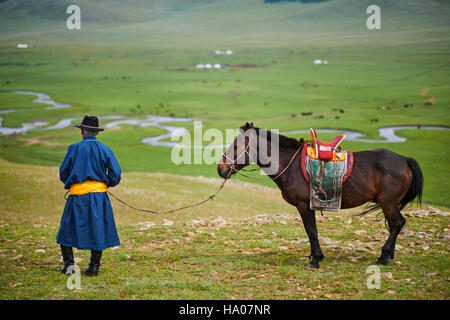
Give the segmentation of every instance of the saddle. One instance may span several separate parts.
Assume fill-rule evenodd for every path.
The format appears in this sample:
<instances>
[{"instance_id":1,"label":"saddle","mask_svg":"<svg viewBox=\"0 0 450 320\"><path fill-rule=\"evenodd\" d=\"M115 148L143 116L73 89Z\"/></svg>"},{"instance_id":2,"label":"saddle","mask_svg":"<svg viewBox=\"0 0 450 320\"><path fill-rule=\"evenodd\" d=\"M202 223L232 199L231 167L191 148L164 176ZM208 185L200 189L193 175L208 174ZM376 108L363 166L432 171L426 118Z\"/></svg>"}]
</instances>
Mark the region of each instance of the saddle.
<instances>
[{"instance_id":1,"label":"saddle","mask_svg":"<svg viewBox=\"0 0 450 320\"><path fill-rule=\"evenodd\" d=\"M354 160L353 152L340 149L339 145L345 137L345 135L338 135L331 143L323 142L318 140L316 131L311 128L310 130L312 138L311 142L305 145L302 152L301 165L302 173L305 179L310 185L310 208L313 210L339 211L341 203L342 193L342 185L350 176L352 171Z\"/></svg>"},{"instance_id":2,"label":"saddle","mask_svg":"<svg viewBox=\"0 0 450 320\"><path fill-rule=\"evenodd\" d=\"M337 152L338 147L339 145L345 137L345 135L339 135L330 143L323 142L317 139L317 134L314 129L310 128L310 132L312 137L312 145L308 151L308 156L315 160L334 161L341 161L345 160L345 152Z\"/></svg>"}]
</instances>

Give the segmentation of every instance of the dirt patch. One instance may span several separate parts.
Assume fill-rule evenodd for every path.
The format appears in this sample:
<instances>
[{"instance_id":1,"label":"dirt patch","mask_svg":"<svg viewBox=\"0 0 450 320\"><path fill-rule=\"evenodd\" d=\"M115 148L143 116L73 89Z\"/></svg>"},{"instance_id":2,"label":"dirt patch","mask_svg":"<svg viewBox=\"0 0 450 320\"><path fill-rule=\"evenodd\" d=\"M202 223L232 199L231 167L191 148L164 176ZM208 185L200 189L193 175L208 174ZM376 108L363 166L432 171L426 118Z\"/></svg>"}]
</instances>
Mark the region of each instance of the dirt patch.
<instances>
[{"instance_id":1,"label":"dirt patch","mask_svg":"<svg viewBox=\"0 0 450 320\"><path fill-rule=\"evenodd\" d=\"M261 65L243 64L239 64L237 65L228 65L228 68L232 70L250 69L261 68L266 67Z\"/></svg>"},{"instance_id":2,"label":"dirt patch","mask_svg":"<svg viewBox=\"0 0 450 320\"><path fill-rule=\"evenodd\" d=\"M34 145L39 144L46 146L64 146L67 144L62 143L49 141L40 139L48 137L46 136L30 138L26 138L20 137L14 134L10 134L12 135L6 135L4 136L8 136L19 141L24 141L27 143L23 146L27 146L26 147Z\"/></svg>"},{"instance_id":3,"label":"dirt patch","mask_svg":"<svg viewBox=\"0 0 450 320\"><path fill-rule=\"evenodd\" d=\"M242 93L232 90L230 90L229 93L228 100L234 102L236 104L238 104L237 98L242 95L240 94Z\"/></svg>"},{"instance_id":4,"label":"dirt patch","mask_svg":"<svg viewBox=\"0 0 450 320\"><path fill-rule=\"evenodd\" d=\"M18 138L18 140L24 141L28 142L24 145L27 146L31 146L36 144L40 144L46 146L63 146L67 145L63 143L53 142L45 140L41 140L37 138Z\"/></svg>"},{"instance_id":5,"label":"dirt patch","mask_svg":"<svg viewBox=\"0 0 450 320\"><path fill-rule=\"evenodd\" d=\"M429 93L430 88L426 88L421 91L420 95L426 98L429 98L427 102L424 103L425 106L431 106L436 104L436 98L433 96L430 97L428 93Z\"/></svg>"},{"instance_id":6,"label":"dirt patch","mask_svg":"<svg viewBox=\"0 0 450 320\"><path fill-rule=\"evenodd\" d=\"M176 68L178 69L173 69L169 71L182 72L192 72L196 70L192 70L185 68Z\"/></svg>"},{"instance_id":7,"label":"dirt patch","mask_svg":"<svg viewBox=\"0 0 450 320\"><path fill-rule=\"evenodd\" d=\"M426 88L422 90L420 94L421 96L426 97L428 96L429 88Z\"/></svg>"},{"instance_id":8,"label":"dirt patch","mask_svg":"<svg viewBox=\"0 0 450 320\"><path fill-rule=\"evenodd\" d=\"M429 106L431 105L435 105L436 103L436 98L434 97L432 97L424 104Z\"/></svg>"},{"instance_id":9,"label":"dirt patch","mask_svg":"<svg viewBox=\"0 0 450 320\"><path fill-rule=\"evenodd\" d=\"M36 145L38 144L46 146L67 146L67 143L63 143L45 140L46 139L51 137L72 135L74 133L70 132L68 133L55 133L29 138L21 137L15 134L11 134L3 135L17 140L20 141L24 141L26 142L25 147ZM109 131L114 131L122 129L118 126L116 127L110 128Z\"/></svg>"}]
</instances>

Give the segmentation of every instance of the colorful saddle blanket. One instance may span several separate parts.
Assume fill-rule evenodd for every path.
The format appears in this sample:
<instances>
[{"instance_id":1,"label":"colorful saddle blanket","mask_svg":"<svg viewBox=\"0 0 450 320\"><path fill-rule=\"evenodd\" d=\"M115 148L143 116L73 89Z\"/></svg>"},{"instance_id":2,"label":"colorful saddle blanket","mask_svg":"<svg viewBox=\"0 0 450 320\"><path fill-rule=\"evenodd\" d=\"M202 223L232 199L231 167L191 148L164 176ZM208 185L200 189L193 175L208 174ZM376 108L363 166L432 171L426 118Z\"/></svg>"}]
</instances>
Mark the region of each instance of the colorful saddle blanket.
<instances>
[{"instance_id":1,"label":"colorful saddle blanket","mask_svg":"<svg viewBox=\"0 0 450 320\"><path fill-rule=\"evenodd\" d=\"M320 156L319 146L325 143L318 143L317 137L314 130L310 129L313 137L312 144L305 144L302 152L301 165L302 173L305 179L310 185L310 208L314 210L339 211L341 206L342 194L342 185L350 176L353 168L354 158L352 151L343 151L337 148L337 145L332 146L330 152L324 156ZM330 145L337 141L340 143L345 136L339 135Z\"/></svg>"}]
</instances>

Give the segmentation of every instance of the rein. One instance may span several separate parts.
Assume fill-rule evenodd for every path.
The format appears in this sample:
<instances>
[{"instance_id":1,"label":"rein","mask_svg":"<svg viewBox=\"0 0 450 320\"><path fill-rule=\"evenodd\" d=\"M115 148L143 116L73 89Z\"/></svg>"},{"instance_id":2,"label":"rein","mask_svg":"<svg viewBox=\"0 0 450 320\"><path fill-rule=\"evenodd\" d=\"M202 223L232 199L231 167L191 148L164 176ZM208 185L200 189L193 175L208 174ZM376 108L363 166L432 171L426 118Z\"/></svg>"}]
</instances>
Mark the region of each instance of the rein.
<instances>
[{"instance_id":1,"label":"rein","mask_svg":"<svg viewBox=\"0 0 450 320\"><path fill-rule=\"evenodd\" d=\"M166 214L171 213L185 209L194 207L199 206L211 200L221 191L228 180L233 173L238 173L243 176L251 179L260 180L264 180L245 175L240 172L241 170L247 172L255 171L260 169L256 169L244 170L245 169L237 170L235 164L245 153L253 160L249 152L248 152L250 144L251 139L253 138L253 134L252 134L246 147L242 153L234 160L230 159L224 152L223 157L231 161L231 169L228 174L219 187L214 193L207 198L200 202L178 208L166 211L159 212L154 210L137 208L127 203L116 196L109 191L105 191L111 196L118 201L128 207L134 210L155 214ZM272 179L275 180L281 176L290 167L294 160L297 155L304 145L303 143L297 150L290 160L286 167L278 174Z\"/></svg>"},{"instance_id":2,"label":"rein","mask_svg":"<svg viewBox=\"0 0 450 320\"><path fill-rule=\"evenodd\" d=\"M272 179L275 180L278 178L290 167L294 160L297 155L304 145L303 143L297 150L286 167L275 177Z\"/></svg>"},{"instance_id":3,"label":"rein","mask_svg":"<svg viewBox=\"0 0 450 320\"><path fill-rule=\"evenodd\" d=\"M217 191L204 200L197 203L170 210L161 212L153 210L145 209L140 209L128 204L122 200L117 197L109 191L106 192L121 203L132 209L139 211L144 212L155 214L166 214L193 207L199 206L209 201L214 199L214 198L223 188L226 183L229 179L230 174L231 176L231 170L228 175L223 181Z\"/></svg>"},{"instance_id":4,"label":"rein","mask_svg":"<svg viewBox=\"0 0 450 320\"><path fill-rule=\"evenodd\" d=\"M229 158L224 152L223 156L228 160L232 161L231 166L232 171L239 174L244 177L255 180L264 180L264 179L252 177L246 175L240 172L240 171L249 172L255 171L260 169L255 169L245 170L247 169L236 170L235 166L234 165L239 158L244 154L247 153L249 156L249 158L252 158L249 152L248 153L248 148L250 144L250 140L246 148L234 161ZM305 142L303 142L292 157L286 167L272 179L275 180L285 173L286 170L290 167L294 160L297 155L304 146ZM251 134L250 138L251 140L252 136Z\"/></svg>"},{"instance_id":5,"label":"rein","mask_svg":"<svg viewBox=\"0 0 450 320\"><path fill-rule=\"evenodd\" d=\"M239 173L240 170L237 170L235 166L235 163L244 155L246 154L250 157L248 158L254 161L249 152L248 153L249 146L250 148L250 143L253 137L253 133L251 133L248 143L243 152L238 156L234 160L227 156L225 151L223 154L223 158L224 157L231 162L231 168L230 172L235 173ZM253 170L248 170L251 171L255 171Z\"/></svg>"},{"instance_id":6,"label":"rein","mask_svg":"<svg viewBox=\"0 0 450 320\"><path fill-rule=\"evenodd\" d=\"M240 172L242 171L247 172L256 171L260 169L253 169L247 170L243 168L244 169L238 170L236 169L235 164L243 155L247 154L250 157L248 158L254 161L248 150L250 145L251 140L253 137L253 133L252 133L249 138L248 144L247 145L243 152L238 156L234 160L227 156L225 151L223 154L223 158L224 157L231 162L231 168L230 172L235 173L237 173L242 176L250 179L257 180L264 180L264 179L253 177L248 176ZM278 174L273 178L271 179L275 180L285 173L285 171L290 167L294 160L297 155L300 151L304 145L304 142L297 150L290 160L287 166Z\"/></svg>"},{"instance_id":7,"label":"rein","mask_svg":"<svg viewBox=\"0 0 450 320\"><path fill-rule=\"evenodd\" d=\"M295 158L302 148L302 146L300 146L290 160L287 166L278 174L273 178L271 179L275 180L285 173L286 170L290 167L293 162ZM249 172L260 170L259 168L255 169L245 170L243 167L243 169L235 171L235 173L237 173L242 176L249 179L258 180L265 180L262 178L258 178L249 176L242 173L240 171Z\"/></svg>"}]
</instances>

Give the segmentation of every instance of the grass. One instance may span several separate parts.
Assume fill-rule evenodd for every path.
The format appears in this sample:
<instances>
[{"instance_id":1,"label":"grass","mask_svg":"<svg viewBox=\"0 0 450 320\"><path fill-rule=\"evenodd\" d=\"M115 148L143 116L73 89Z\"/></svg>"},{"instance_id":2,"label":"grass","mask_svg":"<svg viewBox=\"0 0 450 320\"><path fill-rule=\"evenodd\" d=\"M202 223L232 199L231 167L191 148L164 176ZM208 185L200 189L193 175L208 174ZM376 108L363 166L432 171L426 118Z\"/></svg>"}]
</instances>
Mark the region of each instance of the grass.
<instances>
[{"instance_id":1,"label":"grass","mask_svg":"<svg viewBox=\"0 0 450 320\"><path fill-rule=\"evenodd\" d=\"M232 180L212 203L167 216L157 216L133 211L112 200L121 243L119 247L105 250L99 276L95 278L81 277L81 290L69 290L66 285L67 276L59 274L60 251L55 239L64 202L62 190L54 177L58 168L14 164L2 161L0 176L9 185L6 193L4 183L0 188L0 249L1 299L448 299L449 259L447 252L449 217L436 214L425 217L407 217L407 228L400 234L394 263L381 267L381 289L370 289L366 285L366 268L374 263L387 236L383 220L373 214L358 220L354 215L360 209L317 215L320 240L325 257L319 270L307 270L309 243L298 213L286 204L274 189ZM112 192L137 206L162 210L203 199L219 183L219 179L195 178L164 174L125 173L122 183ZM78 264L82 270L88 265L89 251L77 251L74 257L82 259ZM164 225L169 219L174 225Z\"/></svg>"},{"instance_id":2,"label":"grass","mask_svg":"<svg viewBox=\"0 0 450 320\"><path fill-rule=\"evenodd\" d=\"M364 4L359 1L342 0L309 5L290 3L263 6L262 1L229 1L225 4L221 2L169 3L151 2L153 16L147 19L125 22L127 14L119 14L118 7L107 7L118 15L118 24L112 25L100 19L96 25L89 18L80 33L68 31L53 20L47 20L31 35L20 31L0 33L0 62L2 66L0 86L0 109L17 107L25 110L2 115L4 126L21 126L23 122L46 121L51 125L64 118L73 117L80 119L86 114L138 117L151 114L193 118L204 122L205 128L235 129L250 120L260 127L284 131L313 128L337 128L359 130L372 139L378 138L378 127L416 124L449 126L450 122L449 104L448 27L444 18L450 7L440 2L424 8L422 2L380 2L383 9L383 30L371 32L360 26L364 18ZM431 204L448 206L448 162L442 160L449 156L448 132L412 130L399 133L409 138L406 143L385 144L344 142L343 147L356 151L377 147L384 147L416 159L423 168L426 181L424 199ZM139 142L142 137L161 133L157 129L122 126L120 130L102 133L100 138L113 149L125 171L174 173L184 175L216 176L215 167L210 165L180 166L170 162L170 148L145 146ZM68 145L80 138L73 128L49 132L53 137L40 139L51 143L29 144L25 139L35 139L48 133L35 131L20 136L0 136L0 157L19 163L56 166L61 162ZM42 106L31 102L34 97L12 94L11 90L32 90L49 94L55 101L71 104L72 108L57 110L42 110ZM249 69L209 71L195 71L194 64L215 62L232 65L251 64L262 67ZM49 14L37 7L24 27L34 30L37 18ZM214 56L210 50L231 48L235 52L230 56ZM231 6L238 14L234 24L225 27ZM32 48L26 50L14 48L18 40L33 44ZM316 58L327 59L330 64L317 66L312 63ZM186 38L179 38L171 29L181 30ZM83 3L85 12L90 16L91 5ZM333 139L332 135L320 134L322 140ZM408 16L401 14L409 3ZM242 39L252 35L254 40L249 42ZM317 21L313 15L319 13L322 18ZM305 112L312 112L312 116L301 116ZM407 28L414 21L414 30ZM95 6L107 6L103 1ZM58 7L61 3L48 1ZM7 18L1 24L9 25ZM187 127L192 133L192 123ZM405 103L414 107L404 108Z\"/></svg>"},{"instance_id":3,"label":"grass","mask_svg":"<svg viewBox=\"0 0 450 320\"><path fill-rule=\"evenodd\" d=\"M378 290L371 290L366 287L366 269L378 257L378 252L372 252L363 247L364 252L344 252L340 244L333 248L323 245L326 258L322 263L320 270L305 270L309 246L300 221L296 219L287 225L276 223L266 223L258 226L208 227L187 228L183 226L169 227L157 226L144 233L133 225L119 224L119 232L123 244L116 250L105 250L100 276L95 279L82 277L82 290L72 291L66 288L66 276L58 274L60 252L53 240L58 227L55 223L38 229L27 223L12 223L2 229L2 299L214 299L342 299L448 299L448 257L436 258L439 251L446 252L446 246L429 241L422 241L431 247L430 252L425 252L419 247L414 250L399 250L394 265L382 267L382 287ZM352 232L361 226L371 234L383 230L382 223L367 219L365 227L358 223L347 229L339 242L346 245L361 239ZM342 228L344 223L331 215L332 222L319 223L320 234L333 237L336 227ZM80 268L86 268L90 253L77 251L75 256L81 258ZM404 249L419 240L400 236L399 243ZM445 223L443 219L434 218L426 222L424 228ZM409 225L415 227L422 225L423 221L410 219ZM432 235L440 240L442 229ZM36 249L44 249L46 253L35 253ZM388 278L388 272L394 275L393 279ZM189 232L195 236L186 236Z\"/></svg>"},{"instance_id":4,"label":"grass","mask_svg":"<svg viewBox=\"0 0 450 320\"><path fill-rule=\"evenodd\" d=\"M333 0L314 4L285 3L265 5L262 0L75 1L82 9L82 30L70 31L65 28L66 3L54 0L27 1L7 1L0 3L0 110L15 108L24 110L2 114L2 126L15 127L31 121L44 121L52 125L69 116L80 119L86 114L102 117L113 114L136 118L148 115L166 115L203 120L204 128L236 129L249 120L259 127L284 131L313 128L333 128L359 130L372 139L378 139L378 127L401 125L450 125L449 64L449 4L444 1ZM278 190L270 179L254 185L235 177L212 203L165 217L175 222L173 226L163 226L163 217L145 215L113 203L122 244L117 250L106 250L99 278L82 278L82 291L69 291L65 285L66 278L58 273L59 253L55 238L64 202L57 169L69 145L81 139L78 131L70 127L62 130L38 131L14 135L0 135L0 297L4 299L106 298L199 299L311 299L315 298L380 299L448 299L448 217L433 214L425 218L407 217L409 231L399 237L400 248L394 264L382 267L382 289L370 290L365 286L366 268L375 260L385 239L383 222L371 216L350 224L346 223L359 209L327 214L318 225L326 258L319 271L303 270L310 249L297 212L283 201ZM220 184L214 165L176 165L170 161L171 148L142 145L141 138L164 133L160 128L123 126L100 133L99 139L113 149L125 174L122 183L114 192L137 206L163 210L202 200ZM445 211L449 206L449 131L403 130L397 134L408 139L403 143L368 143L344 141L341 147L355 151L383 147L418 160L425 177L424 202ZM67 109L45 110L29 96L11 93L17 89L48 93L55 101L72 105ZM378 3L382 16L382 30L370 31L365 26L367 6ZM250 64L257 68L230 68L214 71L195 71L196 63L219 63L231 66ZM231 224L189 227L186 223L198 218L210 220L219 215ZM260 222L259 214L280 214L277 219ZM211 50L233 50L233 56L212 55ZM88 262L88 252L78 252L83 268ZM140 222L153 222L157 225L142 231ZM313 65L314 59L327 59L329 65ZM333 140L334 134L320 134L320 140ZM29 43L31 49L17 49L17 43ZM367 251L349 246L359 242ZM420 232L426 232L430 238L420 238ZM192 122L185 125L192 134ZM363 229L367 235L354 234Z\"/></svg>"}]
</instances>

